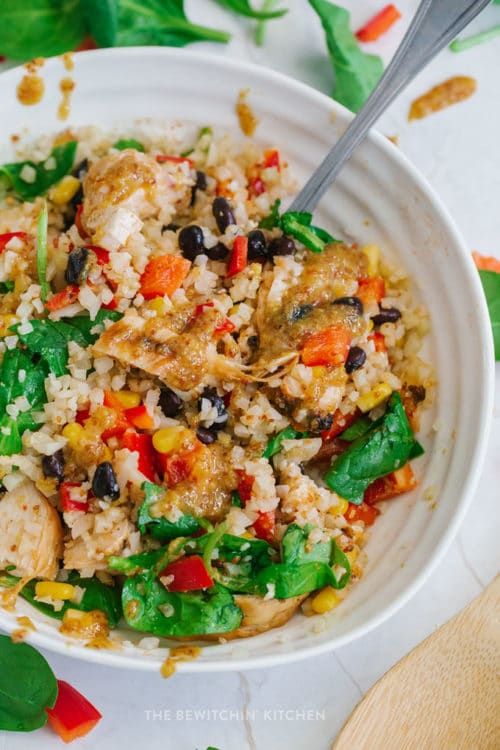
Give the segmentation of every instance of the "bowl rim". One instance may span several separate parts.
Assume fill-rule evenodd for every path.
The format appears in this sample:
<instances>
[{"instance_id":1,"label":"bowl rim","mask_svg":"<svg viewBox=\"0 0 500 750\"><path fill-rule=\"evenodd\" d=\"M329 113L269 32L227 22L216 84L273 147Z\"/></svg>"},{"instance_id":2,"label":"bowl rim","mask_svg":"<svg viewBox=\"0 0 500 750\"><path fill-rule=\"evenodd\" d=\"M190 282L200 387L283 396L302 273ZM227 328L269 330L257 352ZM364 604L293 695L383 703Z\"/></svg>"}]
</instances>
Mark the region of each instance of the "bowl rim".
<instances>
[{"instance_id":1,"label":"bowl rim","mask_svg":"<svg viewBox=\"0 0 500 750\"><path fill-rule=\"evenodd\" d=\"M442 560L456 535L471 504L485 458L492 421L495 380L495 362L489 315L481 284L470 253L456 224L442 201L415 165L393 144L375 129L371 129L367 138L414 183L436 210L442 227L453 242L454 251L468 272L469 291L477 313L477 329L483 354L478 384L483 394L480 412L477 419L480 428L472 458L459 494L455 511L438 543L419 572L390 603L348 633L336 637L334 631L330 640L321 643L302 646L297 650L272 655L212 660L178 662L178 672L188 673L235 671L276 666L320 655L345 645L370 632L390 618L414 596ZM237 74L250 76L264 86L270 82L285 88L293 95L314 101L318 106L337 112L345 119L354 119L353 113L323 93L292 77L255 63L217 55L211 52L154 46L101 49L79 52L75 75L90 60L98 59L103 66L107 61L125 58L173 59L177 62L188 59L192 63L224 69L231 68ZM133 652L89 649L37 631L30 631L25 641L63 655L105 665L141 670L158 671L158 660L146 658L140 661ZM11 83L14 87L21 65L0 73L0 88ZM14 629L15 622L7 620L0 609L0 627L8 631ZM50 70L60 62L58 56L46 60L43 71Z\"/></svg>"}]
</instances>

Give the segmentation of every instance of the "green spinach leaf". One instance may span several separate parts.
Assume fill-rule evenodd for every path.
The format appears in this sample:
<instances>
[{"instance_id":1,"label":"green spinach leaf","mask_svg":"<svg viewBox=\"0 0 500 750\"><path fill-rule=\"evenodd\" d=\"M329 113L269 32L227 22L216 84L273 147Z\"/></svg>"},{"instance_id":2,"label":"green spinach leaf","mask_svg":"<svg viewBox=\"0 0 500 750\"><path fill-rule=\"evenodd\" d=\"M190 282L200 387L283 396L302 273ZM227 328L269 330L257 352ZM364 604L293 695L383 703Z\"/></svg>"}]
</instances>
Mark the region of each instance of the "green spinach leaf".
<instances>
[{"instance_id":1,"label":"green spinach leaf","mask_svg":"<svg viewBox=\"0 0 500 750\"><path fill-rule=\"evenodd\" d=\"M489 311L493 335L495 355L496 361L500 360L500 273L487 270L479 270L479 274L483 287Z\"/></svg>"},{"instance_id":2,"label":"green spinach leaf","mask_svg":"<svg viewBox=\"0 0 500 750\"><path fill-rule=\"evenodd\" d=\"M255 591L255 577L258 572L269 565L277 559L277 551L263 540L255 539L248 539L229 534L224 534L216 543L217 557L211 561L211 575L219 583L234 592L249 593ZM189 552L203 555L216 531L196 539L189 544L191 548Z\"/></svg>"},{"instance_id":3,"label":"green spinach leaf","mask_svg":"<svg viewBox=\"0 0 500 750\"><path fill-rule=\"evenodd\" d=\"M32 731L45 725L47 718L45 709L54 707L58 690L57 681L48 663L42 655L27 643L13 643L8 636L0 635L0 730L17 731Z\"/></svg>"},{"instance_id":4,"label":"green spinach leaf","mask_svg":"<svg viewBox=\"0 0 500 750\"><path fill-rule=\"evenodd\" d=\"M240 15L260 20L267 20L281 17L287 13L287 9L278 9L274 10L263 8L259 10L254 9L248 0L215 0L219 5Z\"/></svg>"},{"instance_id":5,"label":"green spinach leaf","mask_svg":"<svg viewBox=\"0 0 500 750\"><path fill-rule=\"evenodd\" d=\"M6 280L8 281L0 282L0 294L5 294L13 291L15 287L15 282L11 280Z\"/></svg>"},{"instance_id":6,"label":"green spinach leaf","mask_svg":"<svg viewBox=\"0 0 500 750\"><path fill-rule=\"evenodd\" d=\"M128 556L129 557L109 556L107 562L110 569L128 576L133 576L156 569L156 565L165 555L166 548L160 548L160 549Z\"/></svg>"},{"instance_id":7,"label":"green spinach leaf","mask_svg":"<svg viewBox=\"0 0 500 750\"><path fill-rule=\"evenodd\" d=\"M308 0L318 15L325 31L327 45L334 71L335 79L333 98L355 113L359 111L381 77L383 70L383 63L380 57L364 53L360 48L355 36L350 29L350 14L345 9L325 0Z\"/></svg>"},{"instance_id":8,"label":"green spinach leaf","mask_svg":"<svg viewBox=\"0 0 500 750\"><path fill-rule=\"evenodd\" d=\"M111 47L115 46L116 41L118 17L118 10L119 0L81 0L84 21L89 32L99 47Z\"/></svg>"},{"instance_id":9,"label":"green spinach leaf","mask_svg":"<svg viewBox=\"0 0 500 750\"><path fill-rule=\"evenodd\" d=\"M44 201L42 210L38 219L36 245L37 270L40 287L40 298L45 304L50 290L50 286L46 278L47 270L47 240L48 218L47 203Z\"/></svg>"},{"instance_id":10,"label":"green spinach leaf","mask_svg":"<svg viewBox=\"0 0 500 750\"><path fill-rule=\"evenodd\" d=\"M153 572L146 572L126 580L123 587L122 596L123 611L128 625L134 629L147 632L162 637L193 636L228 632L238 627L242 619L242 611L235 605L232 594L225 587L215 584L212 588L202 591L179 593L168 592Z\"/></svg>"},{"instance_id":11,"label":"green spinach leaf","mask_svg":"<svg viewBox=\"0 0 500 750\"><path fill-rule=\"evenodd\" d=\"M176 522L171 522L163 517L153 517L150 513L151 506L157 502L165 492L165 488L160 487L149 481L145 481L141 486L145 493L145 498L138 511L137 523L142 534L149 533L152 537L161 541L166 541L178 537L190 536L201 528L196 518L189 515L182 515Z\"/></svg>"},{"instance_id":12,"label":"green spinach leaf","mask_svg":"<svg viewBox=\"0 0 500 750\"><path fill-rule=\"evenodd\" d=\"M359 437L365 434L373 425L373 421L367 416L361 417L349 427L341 433L340 432L339 438L348 442L352 442Z\"/></svg>"},{"instance_id":13,"label":"green spinach leaf","mask_svg":"<svg viewBox=\"0 0 500 750\"><path fill-rule=\"evenodd\" d=\"M382 417L374 422L366 433L352 442L345 452L337 456L324 478L327 485L338 494L350 502L358 505L362 503L365 490L372 482L404 465L408 459L415 443L415 439L398 393L392 393L386 411Z\"/></svg>"},{"instance_id":14,"label":"green spinach leaf","mask_svg":"<svg viewBox=\"0 0 500 750\"><path fill-rule=\"evenodd\" d=\"M7 414L0 415L0 454L5 456L12 455L22 452L22 442L18 426L16 420L11 417Z\"/></svg>"},{"instance_id":15,"label":"green spinach leaf","mask_svg":"<svg viewBox=\"0 0 500 750\"><path fill-rule=\"evenodd\" d=\"M144 153L145 150L142 144L136 139L131 138L129 139L120 139L113 144L113 148L118 150L133 149Z\"/></svg>"},{"instance_id":16,"label":"green spinach leaf","mask_svg":"<svg viewBox=\"0 0 500 750\"><path fill-rule=\"evenodd\" d=\"M183 0L119 0L118 28L116 42L117 46L125 46L141 44L154 44L180 47L195 41L212 41L226 43L231 36L225 32L191 23L186 17Z\"/></svg>"},{"instance_id":17,"label":"green spinach leaf","mask_svg":"<svg viewBox=\"0 0 500 750\"><path fill-rule=\"evenodd\" d=\"M299 432L291 427L287 427L275 435L268 443L263 455L264 458L270 458L277 454L281 451L283 440L307 438L308 432Z\"/></svg>"},{"instance_id":18,"label":"green spinach leaf","mask_svg":"<svg viewBox=\"0 0 500 750\"><path fill-rule=\"evenodd\" d=\"M11 0L2 0L0 7L0 47L2 54L15 60L25 60L37 57L50 57L76 48L82 40L86 32L85 24L81 10L80 0Z\"/></svg>"},{"instance_id":19,"label":"green spinach leaf","mask_svg":"<svg viewBox=\"0 0 500 750\"><path fill-rule=\"evenodd\" d=\"M45 193L48 189L71 171L73 164L77 146L77 141L71 141L54 148L48 158L43 162L36 163L29 161L0 165L0 175L5 175L9 180L13 190L21 199L30 200ZM27 167L31 167L34 171L34 179L28 182L23 177L23 170Z\"/></svg>"}]
</instances>

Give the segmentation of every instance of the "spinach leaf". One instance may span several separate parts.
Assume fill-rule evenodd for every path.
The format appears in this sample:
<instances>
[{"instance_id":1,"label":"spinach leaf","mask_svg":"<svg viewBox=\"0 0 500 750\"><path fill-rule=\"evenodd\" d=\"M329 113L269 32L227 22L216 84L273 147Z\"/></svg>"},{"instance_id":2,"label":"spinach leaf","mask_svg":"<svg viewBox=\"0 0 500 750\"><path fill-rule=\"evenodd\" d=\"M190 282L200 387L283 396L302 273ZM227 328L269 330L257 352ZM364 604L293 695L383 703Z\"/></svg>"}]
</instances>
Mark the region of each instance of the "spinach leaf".
<instances>
[{"instance_id":1,"label":"spinach leaf","mask_svg":"<svg viewBox=\"0 0 500 750\"><path fill-rule=\"evenodd\" d=\"M266 20L262 19L258 21L254 37L256 46L263 46L265 37L266 25ZM264 0L264 1L261 7L261 11L267 12L271 10L276 4L277 0Z\"/></svg>"},{"instance_id":2,"label":"spinach leaf","mask_svg":"<svg viewBox=\"0 0 500 750\"><path fill-rule=\"evenodd\" d=\"M489 311L492 328L494 343L495 357L496 361L500 360L500 274L494 271L484 270L479 270L479 274L483 287Z\"/></svg>"},{"instance_id":3,"label":"spinach leaf","mask_svg":"<svg viewBox=\"0 0 500 750\"><path fill-rule=\"evenodd\" d=\"M258 226L262 228L270 230L274 228L279 225L280 215L279 211L281 203L281 199L276 199L272 205L270 213L266 216L261 219Z\"/></svg>"},{"instance_id":4,"label":"spinach leaf","mask_svg":"<svg viewBox=\"0 0 500 750\"><path fill-rule=\"evenodd\" d=\"M415 441L410 451L409 458L409 460L411 460L419 457L425 454L425 450L421 444L416 440Z\"/></svg>"},{"instance_id":5,"label":"spinach leaf","mask_svg":"<svg viewBox=\"0 0 500 750\"><path fill-rule=\"evenodd\" d=\"M352 442L359 437L365 434L373 425L373 421L367 416L361 417L349 427L341 433L340 432L339 438L348 442Z\"/></svg>"},{"instance_id":6,"label":"spinach leaf","mask_svg":"<svg viewBox=\"0 0 500 750\"><path fill-rule=\"evenodd\" d=\"M87 612L98 609L105 613L111 628L115 628L122 616L121 599L121 592L119 586L108 586L95 577L89 578L82 578L75 570L68 574L68 582L75 586L80 586L84 591L81 601L77 603L67 600L59 611L55 611L51 604L37 601L35 592L36 580L29 581L20 591L20 595L33 606L46 615L59 620L63 618L65 612L69 608ZM19 578L3 572L0 576L0 585L9 588L18 583Z\"/></svg>"},{"instance_id":7,"label":"spinach leaf","mask_svg":"<svg viewBox=\"0 0 500 750\"><path fill-rule=\"evenodd\" d=\"M131 148L144 153L145 150L142 144L136 139L131 138L129 139L120 139L113 144L113 148L119 150L123 150Z\"/></svg>"},{"instance_id":8,"label":"spinach leaf","mask_svg":"<svg viewBox=\"0 0 500 750\"><path fill-rule=\"evenodd\" d=\"M13 291L15 287L15 282L11 280L6 280L8 281L0 282L0 294L5 294Z\"/></svg>"},{"instance_id":9,"label":"spinach leaf","mask_svg":"<svg viewBox=\"0 0 500 750\"><path fill-rule=\"evenodd\" d=\"M264 8L257 10L251 7L249 0L215 0L219 5L240 15L260 20L267 20L277 18L283 16L288 12L287 9L268 10Z\"/></svg>"},{"instance_id":10,"label":"spinach leaf","mask_svg":"<svg viewBox=\"0 0 500 750\"><path fill-rule=\"evenodd\" d=\"M0 11L0 47L2 54L15 60L25 60L37 57L50 57L76 48L84 37L86 30L80 7L81 0L67 0L63 2L51 0L2 0Z\"/></svg>"},{"instance_id":11,"label":"spinach leaf","mask_svg":"<svg viewBox=\"0 0 500 750\"><path fill-rule=\"evenodd\" d=\"M292 236L303 244L310 250L317 253L322 252L327 244L331 242L340 242L323 229L312 225L312 214L308 212L296 212L288 211L279 216L279 207L280 203L278 199L272 206L270 214L262 219L259 224L259 228L271 229L278 227L286 234Z\"/></svg>"},{"instance_id":12,"label":"spinach leaf","mask_svg":"<svg viewBox=\"0 0 500 750\"><path fill-rule=\"evenodd\" d=\"M16 420L11 417L7 414L0 415L0 455L13 455L22 452L22 443L21 438Z\"/></svg>"},{"instance_id":13,"label":"spinach leaf","mask_svg":"<svg viewBox=\"0 0 500 750\"><path fill-rule=\"evenodd\" d=\"M352 442L345 452L337 456L324 478L328 487L350 502L358 505L362 503L365 490L372 482L404 465L408 459L415 443L415 439L398 393L392 393L385 414L373 423L370 429L363 435Z\"/></svg>"},{"instance_id":14,"label":"spinach leaf","mask_svg":"<svg viewBox=\"0 0 500 750\"><path fill-rule=\"evenodd\" d=\"M350 14L345 9L325 0L309 0L310 4L319 16L325 32L327 45L334 71L335 79L333 98L354 112L359 111L381 77L383 70L383 63L380 57L362 52L354 35L349 28Z\"/></svg>"},{"instance_id":15,"label":"spinach leaf","mask_svg":"<svg viewBox=\"0 0 500 750\"><path fill-rule=\"evenodd\" d=\"M307 437L308 432L299 432L291 427L287 427L278 433L269 441L265 450L262 456L265 458L270 458L277 454L281 451L283 440L294 439L299 439Z\"/></svg>"},{"instance_id":16,"label":"spinach leaf","mask_svg":"<svg viewBox=\"0 0 500 750\"><path fill-rule=\"evenodd\" d=\"M8 178L15 193L24 200L30 200L45 193L48 189L71 171L73 164L77 146L77 141L71 141L54 148L48 158L43 162L35 163L31 161L19 162L0 166L0 175L4 174ZM28 166L35 170L35 176L33 181L27 182L22 178L23 169Z\"/></svg>"},{"instance_id":17,"label":"spinach leaf","mask_svg":"<svg viewBox=\"0 0 500 750\"><path fill-rule=\"evenodd\" d=\"M112 556L108 557L107 563L110 569L128 576L134 576L140 573L147 572L155 568L158 561L162 559L165 554L165 548L159 548L161 549L140 553L126 557Z\"/></svg>"},{"instance_id":18,"label":"spinach leaf","mask_svg":"<svg viewBox=\"0 0 500 750\"><path fill-rule=\"evenodd\" d=\"M46 277L47 267L47 240L48 218L47 203L44 201L43 207L38 220L37 230L36 247L37 270L40 287L40 297L44 304L51 289Z\"/></svg>"},{"instance_id":19,"label":"spinach leaf","mask_svg":"<svg viewBox=\"0 0 500 750\"><path fill-rule=\"evenodd\" d=\"M183 0L119 0L118 28L116 42L117 46L125 46L141 44L154 44L180 47L195 41L212 41L225 43L230 40L230 35L226 32L193 24L186 17Z\"/></svg>"},{"instance_id":20,"label":"spinach leaf","mask_svg":"<svg viewBox=\"0 0 500 750\"><path fill-rule=\"evenodd\" d=\"M269 590L270 585L274 587L274 597L278 599L286 599L308 593L328 585L337 587L337 581L329 565L318 562L309 562L301 564L274 564L264 569L257 574L256 581L256 589L261 595L265 595Z\"/></svg>"},{"instance_id":21,"label":"spinach leaf","mask_svg":"<svg viewBox=\"0 0 500 750\"><path fill-rule=\"evenodd\" d=\"M165 488L160 487L149 481L145 481L141 486L145 493L145 498L138 511L137 523L142 534L149 533L153 538L164 541L179 537L189 536L196 532L201 528L196 518L189 515L183 515L174 522L169 521L163 517L153 517L150 513L151 506L157 502L165 492Z\"/></svg>"},{"instance_id":22,"label":"spinach leaf","mask_svg":"<svg viewBox=\"0 0 500 750\"><path fill-rule=\"evenodd\" d=\"M81 0L81 4L83 15L88 31L95 41L98 47L111 47L115 46L116 41L118 17L118 10L119 0Z\"/></svg>"},{"instance_id":23,"label":"spinach leaf","mask_svg":"<svg viewBox=\"0 0 500 750\"><path fill-rule=\"evenodd\" d=\"M91 331L97 326L103 326L104 322L108 320L115 322L119 320L123 317L123 313L116 310L108 310L101 308L98 312L94 320L91 320L88 314L84 315L80 315L70 318L65 318L64 322L72 327L77 329L79 333L88 346L95 343L100 334ZM73 339L78 341L78 339Z\"/></svg>"},{"instance_id":24,"label":"spinach leaf","mask_svg":"<svg viewBox=\"0 0 500 750\"><path fill-rule=\"evenodd\" d=\"M135 629L163 637L193 636L228 632L238 627L242 619L242 611L235 605L232 594L222 586L215 584L212 588L202 591L179 593L168 592L153 572L146 572L126 580L123 587L122 596L123 611L128 625Z\"/></svg>"},{"instance_id":25,"label":"spinach leaf","mask_svg":"<svg viewBox=\"0 0 500 750\"><path fill-rule=\"evenodd\" d=\"M49 665L43 656L27 643L13 643L8 636L0 635L0 730L17 731L32 731L45 725L47 719L46 708L52 708L55 703L58 689L56 679Z\"/></svg>"},{"instance_id":26,"label":"spinach leaf","mask_svg":"<svg viewBox=\"0 0 500 750\"><path fill-rule=\"evenodd\" d=\"M14 349L5 351L0 368L0 412L4 412L0 420L0 455L12 455L22 450L21 434L27 429L34 431L41 426L33 417L33 412L42 410L42 406L46 401L46 395L44 383L48 372L45 363L41 361L34 365L30 357L20 349ZM19 413L16 419L9 416L5 411L8 404L18 397L24 395L31 408L27 411Z\"/></svg>"},{"instance_id":27,"label":"spinach leaf","mask_svg":"<svg viewBox=\"0 0 500 750\"><path fill-rule=\"evenodd\" d=\"M314 528L311 524L301 527L295 524L291 524L288 528L283 537L281 545L282 557L283 563L288 564L294 563L301 564L308 562L318 562L330 564L333 556L333 539L323 542L317 543L311 546L308 541L309 535Z\"/></svg>"},{"instance_id":28,"label":"spinach leaf","mask_svg":"<svg viewBox=\"0 0 500 750\"><path fill-rule=\"evenodd\" d=\"M225 533L216 543L217 557L212 560L211 575L217 582L234 592L245 592L249 593L255 591L255 579L257 572L266 567L276 560L277 556L276 550L263 540L255 539L248 539ZM205 550L210 544L210 539L217 532L213 532L193 540L193 553L204 554Z\"/></svg>"}]
</instances>

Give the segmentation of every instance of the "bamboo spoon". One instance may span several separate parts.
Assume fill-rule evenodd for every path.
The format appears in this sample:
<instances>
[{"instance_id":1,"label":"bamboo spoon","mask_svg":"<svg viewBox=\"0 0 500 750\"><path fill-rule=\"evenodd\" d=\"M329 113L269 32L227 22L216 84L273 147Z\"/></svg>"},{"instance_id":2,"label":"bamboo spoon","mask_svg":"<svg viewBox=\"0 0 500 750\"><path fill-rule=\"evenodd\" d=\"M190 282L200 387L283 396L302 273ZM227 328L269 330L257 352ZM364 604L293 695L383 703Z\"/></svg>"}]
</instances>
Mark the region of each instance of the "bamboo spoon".
<instances>
[{"instance_id":1,"label":"bamboo spoon","mask_svg":"<svg viewBox=\"0 0 500 750\"><path fill-rule=\"evenodd\" d=\"M415 648L378 681L352 713L333 745L331 750L498 750L500 744L500 575L470 605Z\"/></svg>"}]
</instances>

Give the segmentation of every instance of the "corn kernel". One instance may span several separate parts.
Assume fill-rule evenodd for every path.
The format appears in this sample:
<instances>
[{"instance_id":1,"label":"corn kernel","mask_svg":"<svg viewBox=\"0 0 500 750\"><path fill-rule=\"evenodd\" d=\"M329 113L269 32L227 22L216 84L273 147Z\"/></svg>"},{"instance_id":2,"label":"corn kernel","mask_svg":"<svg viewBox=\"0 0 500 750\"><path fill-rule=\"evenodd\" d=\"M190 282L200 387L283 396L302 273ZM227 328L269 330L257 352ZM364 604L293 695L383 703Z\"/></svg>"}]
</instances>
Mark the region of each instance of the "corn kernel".
<instances>
[{"instance_id":1,"label":"corn kernel","mask_svg":"<svg viewBox=\"0 0 500 750\"><path fill-rule=\"evenodd\" d=\"M159 315L164 315L167 311L168 308L167 305L162 297L157 297L149 302L149 308L154 311Z\"/></svg>"},{"instance_id":2,"label":"corn kernel","mask_svg":"<svg viewBox=\"0 0 500 750\"><path fill-rule=\"evenodd\" d=\"M184 427L178 426L159 429L153 436L152 442L156 451L163 454L167 454L174 451L179 450L182 446L184 434L186 431Z\"/></svg>"},{"instance_id":3,"label":"corn kernel","mask_svg":"<svg viewBox=\"0 0 500 750\"><path fill-rule=\"evenodd\" d=\"M327 586L320 591L312 600L311 605L314 612L318 614L323 614L332 610L341 602L335 591L331 586Z\"/></svg>"},{"instance_id":4,"label":"corn kernel","mask_svg":"<svg viewBox=\"0 0 500 750\"><path fill-rule=\"evenodd\" d=\"M67 423L62 430L62 434L68 441L71 446L77 446L80 442L82 438L84 431L83 426L77 423Z\"/></svg>"},{"instance_id":5,"label":"corn kernel","mask_svg":"<svg viewBox=\"0 0 500 750\"><path fill-rule=\"evenodd\" d=\"M358 408L363 412L368 412L380 404L392 394L392 387L386 383L382 382L374 387L368 392L360 396L357 402Z\"/></svg>"},{"instance_id":6,"label":"corn kernel","mask_svg":"<svg viewBox=\"0 0 500 750\"><path fill-rule=\"evenodd\" d=\"M118 391L113 394L118 400L125 410L126 409L133 408L139 406L141 402L141 398L140 394L130 391Z\"/></svg>"},{"instance_id":7,"label":"corn kernel","mask_svg":"<svg viewBox=\"0 0 500 750\"><path fill-rule=\"evenodd\" d=\"M49 597L54 600L68 600L72 599L75 593L75 589L73 585L66 583L47 581L41 581L36 583L35 590L36 596L40 598Z\"/></svg>"},{"instance_id":8,"label":"corn kernel","mask_svg":"<svg viewBox=\"0 0 500 750\"><path fill-rule=\"evenodd\" d=\"M4 337L6 336L13 335L13 332L9 330L9 327L13 325L17 322L16 316L12 314L4 314L0 316L0 337Z\"/></svg>"},{"instance_id":9,"label":"corn kernel","mask_svg":"<svg viewBox=\"0 0 500 750\"><path fill-rule=\"evenodd\" d=\"M341 515L345 515L349 507L349 502L343 498L339 497L339 502L337 507L336 508L336 512Z\"/></svg>"},{"instance_id":10,"label":"corn kernel","mask_svg":"<svg viewBox=\"0 0 500 750\"><path fill-rule=\"evenodd\" d=\"M99 456L99 460L100 462L111 461L113 457L112 451L111 450L105 443L101 449Z\"/></svg>"},{"instance_id":11,"label":"corn kernel","mask_svg":"<svg viewBox=\"0 0 500 750\"><path fill-rule=\"evenodd\" d=\"M318 365L320 366L313 366L312 368L313 378L323 378L326 374L328 369L324 366Z\"/></svg>"},{"instance_id":12,"label":"corn kernel","mask_svg":"<svg viewBox=\"0 0 500 750\"><path fill-rule=\"evenodd\" d=\"M359 554L359 550L355 548L355 549L352 550L344 553L348 560L352 568L357 559Z\"/></svg>"},{"instance_id":13,"label":"corn kernel","mask_svg":"<svg viewBox=\"0 0 500 750\"><path fill-rule=\"evenodd\" d=\"M367 262L367 269L369 277L374 277L378 275L380 255L380 250L377 244L369 244L361 247L361 252L365 255Z\"/></svg>"},{"instance_id":14,"label":"corn kernel","mask_svg":"<svg viewBox=\"0 0 500 750\"><path fill-rule=\"evenodd\" d=\"M57 205L63 205L69 202L76 194L80 187L80 181L75 177L71 175L65 175L52 189L50 193L50 197L53 203Z\"/></svg>"}]
</instances>

